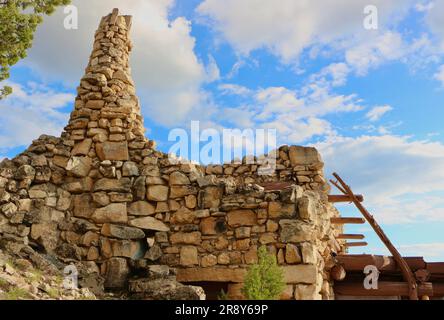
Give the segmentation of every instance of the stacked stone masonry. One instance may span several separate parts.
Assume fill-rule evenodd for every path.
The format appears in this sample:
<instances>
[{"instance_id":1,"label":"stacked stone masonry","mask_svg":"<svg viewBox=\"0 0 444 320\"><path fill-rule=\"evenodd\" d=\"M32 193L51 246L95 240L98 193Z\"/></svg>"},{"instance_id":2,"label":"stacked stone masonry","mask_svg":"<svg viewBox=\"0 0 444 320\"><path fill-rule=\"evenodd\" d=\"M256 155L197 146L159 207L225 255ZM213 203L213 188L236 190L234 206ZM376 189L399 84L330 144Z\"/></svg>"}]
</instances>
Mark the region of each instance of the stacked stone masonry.
<instances>
[{"instance_id":1,"label":"stacked stone masonry","mask_svg":"<svg viewBox=\"0 0 444 320\"><path fill-rule=\"evenodd\" d=\"M328 270L334 265L332 254L343 250L335 238L341 227L330 225L330 218L340 214L326 199L330 189L324 177L322 159L314 148L281 146L276 153L276 169L268 175L259 174L263 168L259 159L253 164L247 164L248 158L223 165L201 166L184 161L179 162L156 150L154 142L144 136L143 120L129 65L131 16L121 16L115 11L103 18L95 35L93 51L81 82L69 122L60 138L42 135L24 152L12 160L4 160L0 165L0 236L2 247L19 250L20 244L29 244L68 263L72 261L85 261L105 277L105 286L110 289L127 288L129 279L141 269L159 268L163 265L172 269L178 281L184 283L207 282L226 282L230 298L242 298L240 289L248 266L256 262L258 246L264 245L273 253L284 270L287 287L281 299L333 299L333 292ZM272 182L292 182L289 187L277 191L263 186ZM140 291L140 284L131 281L129 287Z\"/></svg>"}]
</instances>

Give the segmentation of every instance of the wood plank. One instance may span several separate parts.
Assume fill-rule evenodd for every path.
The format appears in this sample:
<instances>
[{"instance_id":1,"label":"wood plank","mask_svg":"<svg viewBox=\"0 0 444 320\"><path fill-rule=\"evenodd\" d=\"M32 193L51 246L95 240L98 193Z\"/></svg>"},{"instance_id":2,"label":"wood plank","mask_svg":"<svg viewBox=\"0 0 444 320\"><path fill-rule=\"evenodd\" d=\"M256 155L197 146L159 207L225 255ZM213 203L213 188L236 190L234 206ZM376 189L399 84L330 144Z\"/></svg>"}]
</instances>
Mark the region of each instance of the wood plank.
<instances>
[{"instance_id":1,"label":"wood plank","mask_svg":"<svg viewBox=\"0 0 444 320\"><path fill-rule=\"evenodd\" d=\"M331 218L330 220L332 224L363 224L365 223L365 219L364 218L348 217L337 217L335 218Z\"/></svg>"},{"instance_id":2,"label":"wood plank","mask_svg":"<svg viewBox=\"0 0 444 320\"><path fill-rule=\"evenodd\" d=\"M444 274L444 262L436 262L432 263L426 263L426 269L432 274Z\"/></svg>"},{"instance_id":3,"label":"wood plank","mask_svg":"<svg viewBox=\"0 0 444 320\"><path fill-rule=\"evenodd\" d=\"M355 271L362 272L367 265L372 265L376 266L379 271L384 271L393 272L400 271L394 258L390 256L372 255L364 254L358 255L339 255L335 258L343 265L347 272L350 271ZM404 259L407 263L410 268L414 271L421 269L425 269L426 264L423 257L404 257Z\"/></svg>"},{"instance_id":4,"label":"wood plank","mask_svg":"<svg viewBox=\"0 0 444 320\"><path fill-rule=\"evenodd\" d=\"M289 182L266 182L259 184L260 186L264 187L265 191L278 191L283 190L290 187L295 184L297 183L295 182L291 182L291 181Z\"/></svg>"},{"instance_id":5,"label":"wood plank","mask_svg":"<svg viewBox=\"0 0 444 320\"><path fill-rule=\"evenodd\" d=\"M365 238L365 236L361 234L340 234L335 238L338 239L350 239L361 240Z\"/></svg>"},{"instance_id":6,"label":"wood plank","mask_svg":"<svg viewBox=\"0 0 444 320\"><path fill-rule=\"evenodd\" d=\"M346 276L346 272L343 266L339 265L335 265L330 271L330 275L332 279L336 281L340 281L344 280Z\"/></svg>"},{"instance_id":7,"label":"wood plank","mask_svg":"<svg viewBox=\"0 0 444 320\"><path fill-rule=\"evenodd\" d=\"M433 285L433 289L434 297L444 297L444 283L434 283Z\"/></svg>"},{"instance_id":8,"label":"wood plank","mask_svg":"<svg viewBox=\"0 0 444 320\"><path fill-rule=\"evenodd\" d=\"M366 242L346 242L344 245L344 246L349 247L361 247L366 246L369 244Z\"/></svg>"},{"instance_id":9,"label":"wood plank","mask_svg":"<svg viewBox=\"0 0 444 320\"><path fill-rule=\"evenodd\" d=\"M352 199L347 195L328 195L328 201L332 203L333 203L352 202ZM361 202L365 201L363 195L355 195L356 198Z\"/></svg>"},{"instance_id":10,"label":"wood plank","mask_svg":"<svg viewBox=\"0 0 444 320\"><path fill-rule=\"evenodd\" d=\"M335 294L353 296L369 296L367 297L376 296L402 296L409 297L409 284L406 282L400 282L378 281L378 289L374 290L369 290L365 289L362 282L340 282L335 284L334 288ZM418 285L418 292L419 296L433 296L434 292L432 283L424 283Z\"/></svg>"}]
</instances>

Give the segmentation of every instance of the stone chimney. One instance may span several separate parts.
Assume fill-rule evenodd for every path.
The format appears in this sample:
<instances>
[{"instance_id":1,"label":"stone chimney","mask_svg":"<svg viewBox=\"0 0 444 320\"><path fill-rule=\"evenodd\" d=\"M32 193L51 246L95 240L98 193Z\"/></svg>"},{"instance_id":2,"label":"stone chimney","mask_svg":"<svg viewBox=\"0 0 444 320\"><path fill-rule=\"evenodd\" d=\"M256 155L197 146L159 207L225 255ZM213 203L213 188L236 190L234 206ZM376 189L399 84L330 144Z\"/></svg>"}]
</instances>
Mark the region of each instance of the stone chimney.
<instances>
[{"instance_id":1,"label":"stone chimney","mask_svg":"<svg viewBox=\"0 0 444 320\"><path fill-rule=\"evenodd\" d=\"M134 83L131 76L131 69L129 65L129 55L133 46L129 37L132 21L132 16L120 16L117 8L112 13L102 18L98 29L95 34L93 49L84 75L77 90L78 94L75 101L75 108L70 117L69 123L62 136L72 147L71 156L87 156L93 159L97 157L102 161L127 161L133 158L137 158L137 151L147 147L153 147L153 142L149 142L144 136L144 127L140 109L140 104L136 95Z\"/></svg>"}]
</instances>

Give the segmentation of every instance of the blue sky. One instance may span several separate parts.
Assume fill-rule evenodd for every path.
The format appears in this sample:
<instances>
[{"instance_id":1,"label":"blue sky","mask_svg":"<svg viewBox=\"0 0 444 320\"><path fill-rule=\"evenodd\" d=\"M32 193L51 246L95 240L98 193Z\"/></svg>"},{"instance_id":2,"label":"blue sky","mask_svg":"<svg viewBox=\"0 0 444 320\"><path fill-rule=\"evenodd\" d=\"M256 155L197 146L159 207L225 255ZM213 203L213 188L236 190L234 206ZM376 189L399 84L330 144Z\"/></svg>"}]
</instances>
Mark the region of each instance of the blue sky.
<instances>
[{"instance_id":1,"label":"blue sky","mask_svg":"<svg viewBox=\"0 0 444 320\"><path fill-rule=\"evenodd\" d=\"M73 1L78 9L79 27L76 31L63 28L63 8L47 19L39 28L28 57L12 68L11 77L8 81L15 89L15 93L0 103L0 157L14 157L42 133L59 135L69 116L78 83L91 51L93 35L100 18L118 6L122 13L134 15L133 34L134 50L131 63L144 114L148 137L157 141L159 150L169 150L168 134L172 128L189 128L191 120L199 120L202 128L273 128L277 130L279 144L314 145L319 149L326 164L326 176L336 171L359 193L366 195L365 203L404 255L423 255L431 261L444 260L444 128L444 0L414 0L372 1L378 10L378 30L367 30L363 27L365 0L270 1L264 0L193 0L189 1L157 0L108 1L92 0L87 2ZM354 253L386 253L368 225L347 228L347 232L365 233L369 244L367 248L353 249ZM339 206L343 215L359 215L352 206Z\"/></svg>"}]
</instances>

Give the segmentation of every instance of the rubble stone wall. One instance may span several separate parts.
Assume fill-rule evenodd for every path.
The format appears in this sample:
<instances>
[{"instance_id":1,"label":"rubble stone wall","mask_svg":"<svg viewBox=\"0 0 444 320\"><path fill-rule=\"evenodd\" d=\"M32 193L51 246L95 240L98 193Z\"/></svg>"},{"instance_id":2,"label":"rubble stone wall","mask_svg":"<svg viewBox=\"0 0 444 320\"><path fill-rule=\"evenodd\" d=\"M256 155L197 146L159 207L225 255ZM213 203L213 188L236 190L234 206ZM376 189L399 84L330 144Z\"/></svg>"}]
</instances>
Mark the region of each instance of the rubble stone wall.
<instances>
[{"instance_id":1,"label":"rubble stone wall","mask_svg":"<svg viewBox=\"0 0 444 320\"><path fill-rule=\"evenodd\" d=\"M339 214L327 200L329 188L323 174L323 163L316 149L283 145L276 153L276 169L270 175L260 175L261 163L246 164L246 160L222 165L199 166L185 161L178 163L155 149L155 143L144 136L143 120L129 65L131 16L121 16L116 11L103 18L95 35L93 51L81 82L69 122L60 138L43 135L21 154L0 164L0 241L2 246L13 251L26 243L66 261L86 261L105 277L106 288L121 288L127 285L128 278L153 265L166 265L176 270L178 281L186 283L199 282L229 282L229 295L233 298L241 298L240 288L248 266L256 262L258 246L265 245L284 269L287 287L282 299L330 299L334 296L328 271L333 265L331 252L340 253L341 247L334 237L340 230L330 224L330 218ZM138 284L130 283L130 287L141 288ZM287 182L281 188L277 182Z\"/></svg>"}]
</instances>

